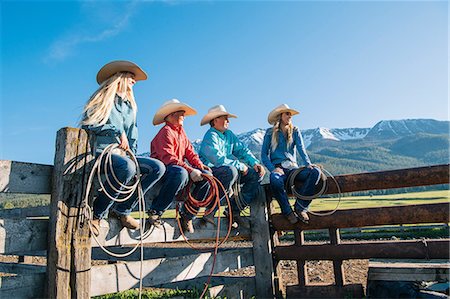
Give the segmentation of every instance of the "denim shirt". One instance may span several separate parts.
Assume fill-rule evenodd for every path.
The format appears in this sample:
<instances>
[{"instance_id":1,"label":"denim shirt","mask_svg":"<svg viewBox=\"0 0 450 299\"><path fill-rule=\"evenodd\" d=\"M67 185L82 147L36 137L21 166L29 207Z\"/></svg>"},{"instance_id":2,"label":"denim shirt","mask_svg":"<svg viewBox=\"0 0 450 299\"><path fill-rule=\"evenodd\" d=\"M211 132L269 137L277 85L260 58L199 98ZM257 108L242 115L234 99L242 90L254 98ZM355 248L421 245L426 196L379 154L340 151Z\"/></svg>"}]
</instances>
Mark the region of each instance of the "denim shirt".
<instances>
[{"instance_id":1,"label":"denim shirt","mask_svg":"<svg viewBox=\"0 0 450 299\"><path fill-rule=\"evenodd\" d=\"M275 164L281 164L283 161L288 160L295 162L297 161L296 152L298 151L302 159L306 165L310 165L311 162L307 153L306 152L300 130L296 126L293 129L293 141L289 148L287 146L287 141L284 135L280 130L278 133L278 144L276 149L273 152L271 146L272 133L273 129L271 128L267 129L264 137L261 154L261 158L263 163L271 173L276 168Z\"/></svg>"},{"instance_id":2,"label":"denim shirt","mask_svg":"<svg viewBox=\"0 0 450 299\"><path fill-rule=\"evenodd\" d=\"M129 101L124 101L121 97L116 94L113 107L112 107L110 115L106 123L102 125L83 125L82 128L93 132L96 136L96 153L99 154L110 144L115 143L120 143L120 136L124 131L127 136L130 148L134 154L136 153L137 147L138 131L136 123L135 116Z\"/></svg>"},{"instance_id":3,"label":"denim shirt","mask_svg":"<svg viewBox=\"0 0 450 299\"><path fill-rule=\"evenodd\" d=\"M205 133L200 149L199 154L200 158L204 164L210 167L219 167L224 165L233 166L242 172L245 168L244 162L245 163L252 167L256 164L260 163L259 161L252 153L237 137L232 131L227 130L223 133L212 127ZM241 159L244 163L240 162Z\"/></svg>"}]
</instances>

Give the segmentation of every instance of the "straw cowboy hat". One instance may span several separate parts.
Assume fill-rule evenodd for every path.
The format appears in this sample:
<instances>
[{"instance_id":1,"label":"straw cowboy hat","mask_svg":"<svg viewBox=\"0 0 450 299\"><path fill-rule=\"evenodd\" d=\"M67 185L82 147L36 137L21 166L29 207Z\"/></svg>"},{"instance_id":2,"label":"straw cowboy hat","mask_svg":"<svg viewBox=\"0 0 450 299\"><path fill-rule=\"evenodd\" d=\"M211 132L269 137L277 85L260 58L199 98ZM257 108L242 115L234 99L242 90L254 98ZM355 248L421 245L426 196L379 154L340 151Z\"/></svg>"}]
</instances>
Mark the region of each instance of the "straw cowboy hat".
<instances>
[{"instance_id":1,"label":"straw cowboy hat","mask_svg":"<svg viewBox=\"0 0 450 299\"><path fill-rule=\"evenodd\" d=\"M106 64L100 69L96 77L98 84L100 84L115 74L119 72L128 72L133 73L135 77L135 81L145 80L147 79L147 75L139 66L132 62L123 60L116 60L118 61L113 61Z\"/></svg>"},{"instance_id":2,"label":"straw cowboy hat","mask_svg":"<svg viewBox=\"0 0 450 299\"><path fill-rule=\"evenodd\" d=\"M188 105L180 102L180 101L176 99L171 99L173 100L166 101L159 109L154 116L153 121L153 125L158 125L164 122L164 119L170 114L177 111L181 111L181 110L185 112L185 116L188 116L197 114L197 111Z\"/></svg>"},{"instance_id":3,"label":"straw cowboy hat","mask_svg":"<svg viewBox=\"0 0 450 299\"><path fill-rule=\"evenodd\" d=\"M269 124L273 125L274 124L278 121L279 117L279 115L285 112L291 112L291 115L296 115L300 113L296 110L292 109L286 104L281 104L283 105L280 105L270 112L268 116L268 120Z\"/></svg>"},{"instance_id":4,"label":"straw cowboy hat","mask_svg":"<svg viewBox=\"0 0 450 299\"><path fill-rule=\"evenodd\" d=\"M209 109L207 114L203 117L200 124L202 126L208 123L212 120L218 117L226 115L227 116L231 118L237 118L237 116L233 114L227 112L224 106L222 105L216 105Z\"/></svg>"}]
</instances>

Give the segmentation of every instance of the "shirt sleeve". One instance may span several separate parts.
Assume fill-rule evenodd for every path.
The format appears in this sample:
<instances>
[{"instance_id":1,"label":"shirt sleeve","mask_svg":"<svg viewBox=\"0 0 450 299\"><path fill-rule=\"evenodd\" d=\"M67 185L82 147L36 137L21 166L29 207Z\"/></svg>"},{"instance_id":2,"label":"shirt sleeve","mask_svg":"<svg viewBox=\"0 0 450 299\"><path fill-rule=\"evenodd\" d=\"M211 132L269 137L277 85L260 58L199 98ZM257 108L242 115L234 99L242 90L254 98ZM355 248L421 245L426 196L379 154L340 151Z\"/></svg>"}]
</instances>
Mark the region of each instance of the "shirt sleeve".
<instances>
[{"instance_id":1,"label":"shirt sleeve","mask_svg":"<svg viewBox=\"0 0 450 299\"><path fill-rule=\"evenodd\" d=\"M168 130L163 128L158 134L155 138L151 145L152 147L152 158L154 153L155 157L166 165L176 165L180 166L184 168L189 172L190 172L194 169L182 160L178 159L178 158L175 152L175 147L177 140Z\"/></svg>"},{"instance_id":2,"label":"shirt sleeve","mask_svg":"<svg viewBox=\"0 0 450 299\"><path fill-rule=\"evenodd\" d=\"M201 149L201 153L213 166L217 167L227 165L236 167L239 171L243 171L245 169L245 165L238 160L228 158L225 149L219 147L219 142L217 134L209 133L204 138L202 142Z\"/></svg>"},{"instance_id":3,"label":"shirt sleeve","mask_svg":"<svg viewBox=\"0 0 450 299\"><path fill-rule=\"evenodd\" d=\"M306 151L301 133L299 129L295 127L294 132L294 136L297 150L299 153L301 157L307 166L311 165L311 162L309 157Z\"/></svg>"},{"instance_id":4,"label":"shirt sleeve","mask_svg":"<svg viewBox=\"0 0 450 299\"><path fill-rule=\"evenodd\" d=\"M272 129L268 128L270 129L267 129L263 141L261 153L261 158L262 162L267 169L271 172L275 169L275 165L271 162L270 158L271 142L272 133Z\"/></svg>"},{"instance_id":5,"label":"shirt sleeve","mask_svg":"<svg viewBox=\"0 0 450 299\"><path fill-rule=\"evenodd\" d=\"M255 165L260 163L259 161L253 154L237 137L237 136L230 132L232 134L231 136L233 147L233 149L232 154L239 159L243 161L252 167Z\"/></svg>"}]
</instances>

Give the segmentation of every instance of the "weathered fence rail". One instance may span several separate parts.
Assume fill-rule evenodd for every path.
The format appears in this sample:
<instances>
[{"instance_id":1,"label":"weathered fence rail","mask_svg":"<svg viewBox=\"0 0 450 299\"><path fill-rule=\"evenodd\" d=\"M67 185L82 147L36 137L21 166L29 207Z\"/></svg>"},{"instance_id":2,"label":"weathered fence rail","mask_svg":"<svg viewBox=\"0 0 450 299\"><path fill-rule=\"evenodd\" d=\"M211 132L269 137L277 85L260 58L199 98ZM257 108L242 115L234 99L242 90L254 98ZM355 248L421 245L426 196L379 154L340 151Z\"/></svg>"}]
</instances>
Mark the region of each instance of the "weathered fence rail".
<instances>
[{"instance_id":1,"label":"weathered fence rail","mask_svg":"<svg viewBox=\"0 0 450 299\"><path fill-rule=\"evenodd\" d=\"M52 194L50 207L0 210L0 255L47 256L47 265L29 265L23 257L20 263L0 263L0 272L16 275L0 277L0 297L12 296L19 298L42 296L65 298L70 297L85 298L96 295L111 293L138 287L139 281L140 253L136 252L118 263L103 265L92 265L91 260L117 261L106 255L90 237L87 225L80 222L81 204L85 191L86 182L93 159L91 152L91 139L82 129L64 128L58 131L54 166L10 161L0 161L0 193L11 193ZM282 259L297 259L300 285L308 285L304 266L307 259L333 260L337 286L344 286L345 277L341 264L344 259L379 257L448 258L449 240L426 240L367 242L341 242L338 229L383 225L430 223L448 223L449 203L426 205L346 210L339 210L331 216L318 218L312 214L309 225L291 225L279 214L274 211L269 190L262 185L260 194L251 207L251 229L242 229L238 232L233 231L232 240L252 240L252 247L224 248L219 250L210 290L211 294L239 298L248 298L255 295L259 298L281 297L283 285L279 264ZM143 286L191 288L196 287L201 289L209 274L213 259L212 252L201 252L188 248L176 248L168 245L174 242L183 242L174 219L167 219L162 229L156 229L143 241L148 247L144 248ZM449 183L449 165L442 165L393 171L337 176L341 191L346 192L440 184ZM124 250L137 242L137 232L121 228L117 220L111 219L102 223L100 238L101 244L113 250ZM330 244L314 245L304 245L304 230L327 229L331 237ZM216 233L215 228L210 225L199 229L188 239L203 241L212 240ZM231 277L216 274L250 266L255 266L255 277ZM295 245L280 244L277 231L294 231ZM330 180L329 194L336 193L337 189ZM227 228L224 222L220 228Z\"/></svg>"}]
</instances>

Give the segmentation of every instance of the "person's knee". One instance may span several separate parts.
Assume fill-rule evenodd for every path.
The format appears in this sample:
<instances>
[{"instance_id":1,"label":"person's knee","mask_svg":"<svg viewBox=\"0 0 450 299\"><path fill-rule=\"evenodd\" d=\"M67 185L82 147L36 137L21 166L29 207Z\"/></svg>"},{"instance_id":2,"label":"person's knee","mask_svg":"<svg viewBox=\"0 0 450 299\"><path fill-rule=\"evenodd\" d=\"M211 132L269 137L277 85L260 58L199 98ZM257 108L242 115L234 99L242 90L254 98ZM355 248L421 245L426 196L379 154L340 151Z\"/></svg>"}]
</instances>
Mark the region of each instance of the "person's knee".
<instances>
[{"instance_id":1,"label":"person's knee","mask_svg":"<svg viewBox=\"0 0 450 299\"><path fill-rule=\"evenodd\" d=\"M169 176L174 180L175 180L181 184L184 185L189 181L189 175L186 169L180 166L174 165L170 165L172 166L168 166L166 171Z\"/></svg>"},{"instance_id":2,"label":"person's knee","mask_svg":"<svg viewBox=\"0 0 450 299\"><path fill-rule=\"evenodd\" d=\"M252 168L248 168L247 176L249 176L250 181L254 182L258 182L260 178L259 173L257 172Z\"/></svg>"},{"instance_id":3,"label":"person's knee","mask_svg":"<svg viewBox=\"0 0 450 299\"><path fill-rule=\"evenodd\" d=\"M279 189L284 187L284 181L282 175L278 173L271 173L270 176L270 184L272 187L273 188Z\"/></svg>"},{"instance_id":4,"label":"person's knee","mask_svg":"<svg viewBox=\"0 0 450 299\"><path fill-rule=\"evenodd\" d=\"M166 166L160 161L156 159L152 159L152 166L154 174L158 177L156 178L159 179L163 176L166 171Z\"/></svg>"},{"instance_id":5,"label":"person's knee","mask_svg":"<svg viewBox=\"0 0 450 299\"><path fill-rule=\"evenodd\" d=\"M131 179L136 173L136 166L135 162L130 159L126 158L115 161L114 165L114 169L116 177L120 180L123 181L127 181Z\"/></svg>"},{"instance_id":6,"label":"person's knee","mask_svg":"<svg viewBox=\"0 0 450 299\"><path fill-rule=\"evenodd\" d=\"M228 165L224 165L213 171L214 175L224 184L225 188L227 188L235 183L238 177L239 173L239 172L236 167Z\"/></svg>"}]
</instances>

